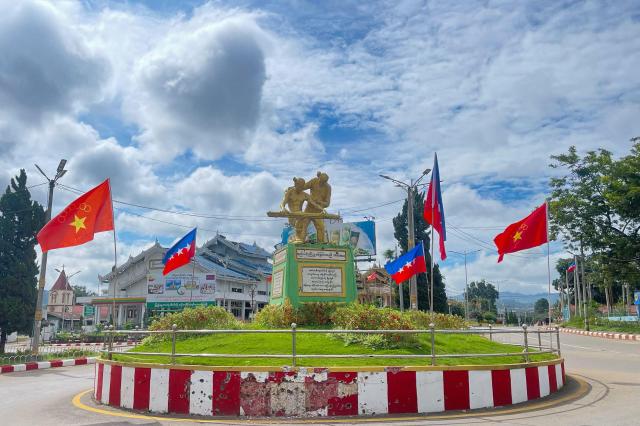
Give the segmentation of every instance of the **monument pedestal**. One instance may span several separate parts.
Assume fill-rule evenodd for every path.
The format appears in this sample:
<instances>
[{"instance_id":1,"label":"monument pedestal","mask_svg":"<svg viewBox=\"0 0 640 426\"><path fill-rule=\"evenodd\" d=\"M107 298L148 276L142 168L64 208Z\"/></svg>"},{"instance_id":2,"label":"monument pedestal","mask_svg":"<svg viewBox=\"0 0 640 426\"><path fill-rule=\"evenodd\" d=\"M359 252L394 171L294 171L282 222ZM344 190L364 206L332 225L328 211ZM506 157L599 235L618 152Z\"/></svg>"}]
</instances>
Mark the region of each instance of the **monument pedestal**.
<instances>
[{"instance_id":1,"label":"monument pedestal","mask_svg":"<svg viewBox=\"0 0 640 426\"><path fill-rule=\"evenodd\" d=\"M351 248L334 244L288 244L274 254L270 304L281 305L287 298L294 307L306 302L336 302L349 303L355 301L357 297L353 252Z\"/></svg>"}]
</instances>

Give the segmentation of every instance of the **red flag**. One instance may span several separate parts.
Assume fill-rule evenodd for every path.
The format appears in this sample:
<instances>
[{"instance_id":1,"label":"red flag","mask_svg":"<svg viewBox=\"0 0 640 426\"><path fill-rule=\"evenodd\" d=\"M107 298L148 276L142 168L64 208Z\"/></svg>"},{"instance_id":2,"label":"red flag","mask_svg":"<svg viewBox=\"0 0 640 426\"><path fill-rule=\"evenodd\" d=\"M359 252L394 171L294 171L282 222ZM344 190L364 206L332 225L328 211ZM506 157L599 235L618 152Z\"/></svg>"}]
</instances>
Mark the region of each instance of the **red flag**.
<instances>
[{"instance_id":1,"label":"red flag","mask_svg":"<svg viewBox=\"0 0 640 426\"><path fill-rule=\"evenodd\" d=\"M372 272L371 274L367 276L366 280L368 281L366 282L372 282L376 280L377 276L375 272Z\"/></svg>"},{"instance_id":2,"label":"red flag","mask_svg":"<svg viewBox=\"0 0 640 426\"><path fill-rule=\"evenodd\" d=\"M537 208L527 217L517 222L510 225L500 234L493 239L498 249L499 256L498 263L502 261L505 254L535 247L543 244L548 241L547 234L547 207L546 203Z\"/></svg>"},{"instance_id":3,"label":"red flag","mask_svg":"<svg viewBox=\"0 0 640 426\"><path fill-rule=\"evenodd\" d=\"M60 213L48 222L38 233L37 238L43 252L55 249L80 245L92 240L95 233L114 230L113 210L112 205L109 178L101 184L79 197L69 205Z\"/></svg>"},{"instance_id":4,"label":"red flag","mask_svg":"<svg viewBox=\"0 0 640 426\"><path fill-rule=\"evenodd\" d=\"M434 167L432 172L431 179L424 207L423 216L426 222L430 224L434 230L438 232L439 236L439 249L441 260L445 260L447 256L445 248L446 232L444 209L440 184L440 178L437 157L437 153L434 156Z\"/></svg>"}]
</instances>

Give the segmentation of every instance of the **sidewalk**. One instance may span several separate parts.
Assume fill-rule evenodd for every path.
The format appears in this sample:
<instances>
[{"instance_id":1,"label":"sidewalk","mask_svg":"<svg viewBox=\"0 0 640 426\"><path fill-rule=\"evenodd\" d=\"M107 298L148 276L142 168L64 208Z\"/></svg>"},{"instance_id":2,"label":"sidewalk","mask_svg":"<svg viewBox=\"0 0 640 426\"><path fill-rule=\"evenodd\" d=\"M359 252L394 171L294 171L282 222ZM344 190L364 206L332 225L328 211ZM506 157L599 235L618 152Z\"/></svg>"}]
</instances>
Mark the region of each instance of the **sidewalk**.
<instances>
[{"instance_id":1,"label":"sidewalk","mask_svg":"<svg viewBox=\"0 0 640 426\"><path fill-rule=\"evenodd\" d=\"M589 331L577 329L567 328L560 328L560 331L566 333L576 334L610 339L625 340L640 341L640 335L634 334L600 331Z\"/></svg>"}]
</instances>

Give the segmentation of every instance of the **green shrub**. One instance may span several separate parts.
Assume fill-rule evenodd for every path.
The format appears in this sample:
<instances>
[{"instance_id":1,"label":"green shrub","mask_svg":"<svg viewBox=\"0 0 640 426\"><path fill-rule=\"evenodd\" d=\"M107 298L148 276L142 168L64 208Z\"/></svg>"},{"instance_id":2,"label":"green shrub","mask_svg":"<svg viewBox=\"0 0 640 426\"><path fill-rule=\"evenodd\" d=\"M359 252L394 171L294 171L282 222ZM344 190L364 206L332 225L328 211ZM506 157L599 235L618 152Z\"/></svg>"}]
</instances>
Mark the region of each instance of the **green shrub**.
<instances>
[{"instance_id":1,"label":"green shrub","mask_svg":"<svg viewBox=\"0 0 640 426\"><path fill-rule=\"evenodd\" d=\"M227 312L224 308L215 306L200 306L192 308L186 308L182 311L169 314L162 317L156 318L148 328L150 331L165 330L171 330L173 324L176 324L178 330L217 329L239 329L241 324L231 313ZM147 341L170 338L168 333L161 335L152 335L144 340Z\"/></svg>"},{"instance_id":2,"label":"green shrub","mask_svg":"<svg viewBox=\"0 0 640 426\"><path fill-rule=\"evenodd\" d=\"M438 313L434 313L432 318L430 313L422 311L412 311L405 311L403 314L411 323L416 329L428 329L430 323L434 323L436 329L459 329L468 327L468 323L461 316Z\"/></svg>"},{"instance_id":3,"label":"green shrub","mask_svg":"<svg viewBox=\"0 0 640 426\"><path fill-rule=\"evenodd\" d=\"M349 305L337 307L332 317L332 321L336 327L341 329L362 330L373 330L388 329L411 330L415 328L408 318L398 311L388 308L378 308L372 305L358 304L351 304ZM353 343L361 343L373 349L391 348L413 346L418 345L418 340L416 335L408 334L373 334L369 335L361 334L331 334L331 335L344 341L347 345Z\"/></svg>"},{"instance_id":4,"label":"green shrub","mask_svg":"<svg viewBox=\"0 0 640 426\"><path fill-rule=\"evenodd\" d=\"M495 314L492 312L488 311L483 314L483 319L487 322L491 324L493 324L495 323L497 318Z\"/></svg>"},{"instance_id":5,"label":"green shrub","mask_svg":"<svg viewBox=\"0 0 640 426\"><path fill-rule=\"evenodd\" d=\"M332 315L341 304L330 302L310 302L304 303L298 308L298 313L297 318L300 323L306 326L326 326L332 324Z\"/></svg>"},{"instance_id":6,"label":"green shrub","mask_svg":"<svg viewBox=\"0 0 640 426\"><path fill-rule=\"evenodd\" d=\"M332 315L340 304L329 302L310 302L301 304L298 308L293 307L287 299L282 305L268 305L255 315L255 323L260 326L268 328L289 328L291 323L295 323L299 326L323 326L330 325Z\"/></svg>"},{"instance_id":7,"label":"green shrub","mask_svg":"<svg viewBox=\"0 0 640 426\"><path fill-rule=\"evenodd\" d=\"M293 322L298 323L298 315L297 311L290 303L288 299L281 305L267 305L255 315L255 323L266 328L289 328Z\"/></svg>"}]
</instances>

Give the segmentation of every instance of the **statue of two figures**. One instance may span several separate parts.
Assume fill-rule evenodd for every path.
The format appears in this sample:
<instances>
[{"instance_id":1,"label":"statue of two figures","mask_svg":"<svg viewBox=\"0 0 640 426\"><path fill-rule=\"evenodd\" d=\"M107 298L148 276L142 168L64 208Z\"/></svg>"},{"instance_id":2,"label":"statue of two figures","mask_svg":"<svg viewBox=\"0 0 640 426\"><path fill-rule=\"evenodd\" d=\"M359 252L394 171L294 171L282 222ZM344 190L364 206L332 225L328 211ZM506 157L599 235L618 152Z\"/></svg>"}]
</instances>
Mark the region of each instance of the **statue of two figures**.
<instances>
[{"instance_id":1,"label":"statue of two figures","mask_svg":"<svg viewBox=\"0 0 640 426\"><path fill-rule=\"evenodd\" d=\"M328 182L329 177L326 173L318 172L317 176L308 181L302 178L293 177L294 185L286 189L283 199L280 205L281 212L267 212L270 217L287 217L290 225L294 228L295 232L293 243L304 243L307 238L307 229L310 222L313 222L315 228L318 243L326 243L324 219L339 219L338 215L330 214L326 212L326 208L330 206L331 192L331 187ZM309 190L308 194L305 190Z\"/></svg>"}]
</instances>

